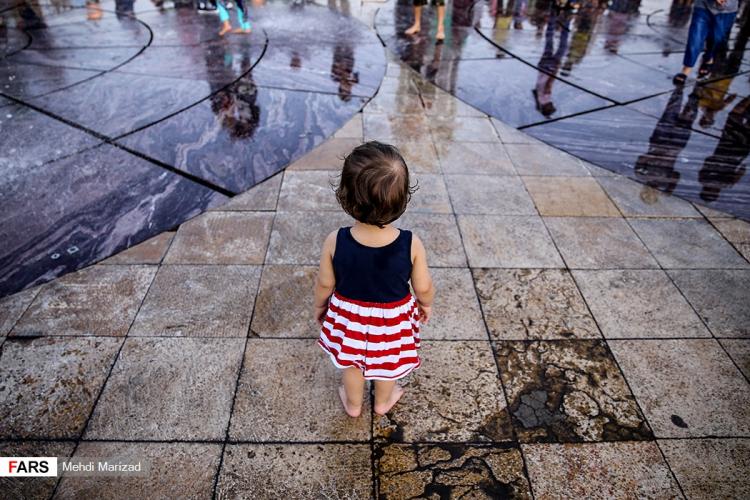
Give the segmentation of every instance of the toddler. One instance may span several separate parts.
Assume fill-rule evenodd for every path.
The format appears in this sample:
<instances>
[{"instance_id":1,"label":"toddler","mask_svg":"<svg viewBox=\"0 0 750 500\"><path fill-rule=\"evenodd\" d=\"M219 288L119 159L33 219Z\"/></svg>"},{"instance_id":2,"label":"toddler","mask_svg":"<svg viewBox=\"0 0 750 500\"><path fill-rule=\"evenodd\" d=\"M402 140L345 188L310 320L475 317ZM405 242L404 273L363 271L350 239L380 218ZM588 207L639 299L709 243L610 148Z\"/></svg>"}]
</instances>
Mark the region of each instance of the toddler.
<instances>
[{"instance_id":1,"label":"toddler","mask_svg":"<svg viewBox=\"0 0 750 500\"><path fill-rule=\"evenodd\" d=\"M327 236L322 248L319 271L314 290L314 316L322 326L317 344L329 354L334 365L343 371L343 384L338 390L344 409L350 417L360 416L365 380L373 380L375 397L374 412L382 416L392 408L405 391L395 382L421 365L417 350L420 346L419 323L426 324L430 318L434 289L427 265L425 249L420 239L409 231L395 228L390 224L403 214L412 193L407 165L395 147L373 141L358 146L346 157L336 193L337 200L345 212L356 220L353 226L340 228ZM414 295L409 291L410 280Z\"/></svg>"},{"instance_id":2,"label":"toddler","mask_svg":"<svg viewBox=\"0 0 750 500\"><path fill-rule=\"evenodd\" d=\"M235 33L251 33L251 25L247 16L247 12L244 4L244 0L233 0L237 12L237 16L239 27L233 30L231 26L230 17L228 10L227 0L218 0L217 4L217 8L222 25L219 35L223 36L232 30Z\"/></svg>"}]
</instances>

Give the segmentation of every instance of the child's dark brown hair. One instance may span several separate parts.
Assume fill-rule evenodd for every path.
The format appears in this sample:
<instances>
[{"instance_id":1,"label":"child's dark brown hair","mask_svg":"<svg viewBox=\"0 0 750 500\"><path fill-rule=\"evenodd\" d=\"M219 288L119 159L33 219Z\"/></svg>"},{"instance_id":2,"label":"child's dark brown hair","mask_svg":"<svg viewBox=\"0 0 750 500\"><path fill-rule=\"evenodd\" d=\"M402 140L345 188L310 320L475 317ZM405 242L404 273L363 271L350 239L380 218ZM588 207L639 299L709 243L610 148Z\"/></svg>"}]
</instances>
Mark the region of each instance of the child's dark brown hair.
<instances>
[{"instance_id":1,"label":"child's dark brown hair","mask_svg":"<svg viewBox=\"0 0 750 500\"><path fill-rule=\"evenodd\" d=\"M417 188L410 185L408 168L398 149L391 145L373 141L358 146L345 158L339 184L336 189L336 197L344 211L360 222L383 227L399 218L405 211L412 194Z\"/></svg>"}]
</instances>

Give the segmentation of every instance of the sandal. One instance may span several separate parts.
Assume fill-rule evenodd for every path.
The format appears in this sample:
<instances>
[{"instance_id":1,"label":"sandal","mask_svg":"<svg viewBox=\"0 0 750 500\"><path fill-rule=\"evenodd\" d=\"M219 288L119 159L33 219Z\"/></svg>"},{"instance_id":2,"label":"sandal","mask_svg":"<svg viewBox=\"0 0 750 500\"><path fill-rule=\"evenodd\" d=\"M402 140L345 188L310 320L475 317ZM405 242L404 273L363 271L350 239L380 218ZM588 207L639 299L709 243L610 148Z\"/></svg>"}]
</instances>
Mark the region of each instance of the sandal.
<instances>
[{"instance_id":1,"label":"sandal","mask_svg":"<svg viewBox=\"0 0 750 500\"><path fill-rule=\"evenodd\" d=\"M677 86L683 86L685 83L687 79L687 75L683 73L677 73L673 78L673 84Z\"/></svg>"},{"instance_id":2,"label":"sandal","mask_svg":"<svg viewBox=\"0 0 750 500\"><path fill-rule=\"evenodd\" d=\"M703 63L699 68L698 73L698 77L700 78L704 78L710 75L712 71L712 63Z\"/></svg>"}]
</instances>

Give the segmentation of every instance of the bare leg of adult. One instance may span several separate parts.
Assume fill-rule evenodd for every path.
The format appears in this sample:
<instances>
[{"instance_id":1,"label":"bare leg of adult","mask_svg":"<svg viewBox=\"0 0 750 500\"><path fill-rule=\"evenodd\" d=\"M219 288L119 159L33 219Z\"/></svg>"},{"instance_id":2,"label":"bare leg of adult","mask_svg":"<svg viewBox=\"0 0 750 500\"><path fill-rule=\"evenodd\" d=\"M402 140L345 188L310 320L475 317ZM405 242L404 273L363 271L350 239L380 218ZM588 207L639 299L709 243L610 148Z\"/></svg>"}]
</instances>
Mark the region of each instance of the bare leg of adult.
<instances>
[{"instance_id":1,"label":"bare leg of adult","mask_svg":"<svg viewBox=\"0 0 750 500\"><path fill-rule=\"evenodd\" d=\"M445 38L444 22L445 16L445 5L437 6L438 23L436 36L436 40L443 41Z\"/></svg>"},{"instance_id":2,"label":"bare leg of adult","mask_svg":"<svg viewBox=\"0 0 750 500\"><path fill-rule=\"evenodd\" d=\"M410 35L418 34L421 30L421 14L422 6L413 6L414 17L414 21L412 26L406 30L405 29L405 34Z\"/></svg>"}]
</instances>

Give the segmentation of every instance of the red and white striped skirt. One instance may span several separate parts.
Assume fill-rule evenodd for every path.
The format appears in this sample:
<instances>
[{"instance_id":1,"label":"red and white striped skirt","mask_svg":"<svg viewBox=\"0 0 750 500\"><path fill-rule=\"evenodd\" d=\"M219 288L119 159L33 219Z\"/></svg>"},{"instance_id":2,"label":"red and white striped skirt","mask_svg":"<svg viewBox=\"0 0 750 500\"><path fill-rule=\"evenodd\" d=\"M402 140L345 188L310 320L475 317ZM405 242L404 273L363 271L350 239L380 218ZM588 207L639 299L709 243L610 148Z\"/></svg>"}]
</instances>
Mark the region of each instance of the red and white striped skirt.
<instances>
[{"instance_id":1,"label":"red and white striped skirt","mask_svg":"<svg viewBox=\"0 0 750 500\"><path fill-rule=\"evenodd\" d=\"M361 369L366 380L392 380L401 378L420 366L421 362L417 352L420 346L419 325L419 315L416 300L411 294L396 302L382 303L351 300L334 293L330 299L328 308L317 343L329 354L334 365L342 369L355 366Z\"/></svg>"}]
</instances>

